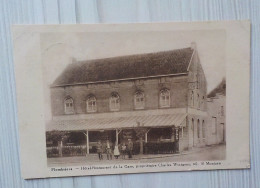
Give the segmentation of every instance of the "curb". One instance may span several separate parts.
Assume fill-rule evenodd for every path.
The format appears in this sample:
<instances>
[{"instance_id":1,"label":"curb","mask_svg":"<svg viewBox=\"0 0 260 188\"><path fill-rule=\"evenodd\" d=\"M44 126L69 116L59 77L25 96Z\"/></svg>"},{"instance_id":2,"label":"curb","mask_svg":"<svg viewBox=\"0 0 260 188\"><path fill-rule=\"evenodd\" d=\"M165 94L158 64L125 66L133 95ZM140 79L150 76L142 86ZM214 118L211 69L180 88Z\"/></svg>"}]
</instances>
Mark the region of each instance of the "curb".
<instances>
[{"instance_id":1,"label":"curb","mask_svg":"<svg viewBox=\"0 0 260 188\"><path fill-rule=\"evenodd\" d=\"M137 158L127 159L130 160L135 160L148 159L163 158L171 157L175 156L186 155L199 152L201 151L210 149L216 147L214 146L207 146L200 149L191 151L190 151L179 153L168 155L153 156L149 157L143 157Z\"/></svg>"}]
</instances>

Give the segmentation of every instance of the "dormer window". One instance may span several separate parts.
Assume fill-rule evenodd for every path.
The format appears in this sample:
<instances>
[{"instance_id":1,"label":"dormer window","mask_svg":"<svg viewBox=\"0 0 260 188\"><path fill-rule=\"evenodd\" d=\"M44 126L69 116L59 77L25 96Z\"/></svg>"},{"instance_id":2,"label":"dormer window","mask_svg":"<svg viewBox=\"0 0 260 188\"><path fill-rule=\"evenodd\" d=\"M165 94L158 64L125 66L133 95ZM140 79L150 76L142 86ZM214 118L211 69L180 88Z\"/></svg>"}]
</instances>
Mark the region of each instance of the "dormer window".
<instances>
[{"instance_id":1,"label":"dormer window","mask_svg":"<svg viewBox=\"0 0 260 188\"><path fill-rule=\"evenodd\" d=\"M166 107L170 107L170 91L168 89L164 89L160 91L160 99L159 104L160 102L160 107L163 107L161 108Z\"/></svg>"},{"instance_id":2,"label":"dormer window","mask_svg":"<svg viewBox=\"0 0 260 188\"><path fill-rule=\"evenodd\" d=\"M89 96L86 102L87 106L87 112L96 112L97 111L96 98L93 96Z\"/></svg>"},{"instance_id":3,"label":"dormer window","mask_svg":"<svg viewBox=\"0 0 260 188\"><path fill-rule=\"evenodd\" d=\"M118 94L116 93L112 93L112 94L110 98L110 110L113 111L119 111L120 107L120 99Z\"/></svg>"},{"instance_id":4,"label":"dormer window","mask_svg":"<svg viewBox=\"0 0 260 188\"><path fill-rule=\"evenodd\" d=\"M73 100L71 97L67 97L64 102L64 103L65 114L73 114L74 113L74 109Z\"/></svg>"},{"instance_id":5,"label":"dormer window","mask_svg":"<svg viewBox=\"0 0 260 188\"><path fill-rule=\"evenodd\" d=\"M139 91L140 92L136 92L134 99L135 110L136 109L144 109L144 104L145 106L144 99L144 93Z\"/></svg>"}]
</instances>

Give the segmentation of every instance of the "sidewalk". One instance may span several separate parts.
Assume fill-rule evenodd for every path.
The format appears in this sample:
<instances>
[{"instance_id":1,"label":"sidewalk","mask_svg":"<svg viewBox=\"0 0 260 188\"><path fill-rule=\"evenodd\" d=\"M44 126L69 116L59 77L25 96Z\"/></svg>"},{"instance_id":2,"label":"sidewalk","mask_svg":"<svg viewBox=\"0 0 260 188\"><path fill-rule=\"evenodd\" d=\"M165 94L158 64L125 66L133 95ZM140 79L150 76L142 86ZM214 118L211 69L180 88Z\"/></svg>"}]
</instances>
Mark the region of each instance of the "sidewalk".
<instances>
[{"instance_id":1,"label":"sidewalk","mask_svg":"<svg viewBox=\"0 0 260 188\"><path fill-rule=\"evenodd\" d=\"M212 146L196 147L193 148L187 151L184 151L180 153L170 154L144 154L134 155L132 159L128 159L131 160L135 160L148 159L161 158L177 156L186 155L199 152L208 150L212 148L214 148L222 145L212 145Z\"/></svg>"},{"instance_id":2,"label":"sidewalk","mask_svg":"<svg viewBox=\"0 0 260 188\"><path fill-rule=\"evenodd\" d=\"M107 158L106 154L103 154L103 160L99 160L97 154L89 154L86 156L65 157L55 158L49 158L47 159L48 165L49 167L54 166L77 166L91 164L99 164L103 163L103 164L126 163L153 162L157 162L162 161L160 162L169 161L180 161L205 160L209 160L212 158L222 160L224 153L225 155L226 148L225 150L225 145L215 145L213 146L209 146L198 148L194 148L188 151L185 151L181 153L175 154L156 154L144 155L146 154L140 155L133 155L133 158L130 159L129 160L127 154L125 159L122 159L121 155L118 160L114 158L114 156L112 160L107 160Z\"/></svg>"}]
</instances>

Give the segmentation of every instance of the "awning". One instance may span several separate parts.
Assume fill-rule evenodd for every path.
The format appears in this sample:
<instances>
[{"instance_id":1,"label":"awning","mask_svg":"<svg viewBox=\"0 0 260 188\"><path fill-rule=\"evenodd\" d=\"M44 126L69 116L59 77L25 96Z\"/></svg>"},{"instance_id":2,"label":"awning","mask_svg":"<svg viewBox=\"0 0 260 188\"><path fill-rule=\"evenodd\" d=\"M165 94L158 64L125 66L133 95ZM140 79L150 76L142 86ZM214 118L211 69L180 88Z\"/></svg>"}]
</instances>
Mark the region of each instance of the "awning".
<instances>
[{"instance_id":1,"label":"awning","mask_svg":"<svg viewBox=\"0 0 260 188\"><path fill-rule=\"evenodd\" d=\"M66 120L53 120L48 123L46 127L47 132L48 131L54 130L65 131L88 130L104 130L123 129L141 127L153 128L160 127L170 127L168 126L184 127L186 124L185 119L187 115L182 113L180 114L175 114L153 115L140 116L122 117L115 117L95 119L94 118L90 119Z\"/></svg>"}]
</instances>

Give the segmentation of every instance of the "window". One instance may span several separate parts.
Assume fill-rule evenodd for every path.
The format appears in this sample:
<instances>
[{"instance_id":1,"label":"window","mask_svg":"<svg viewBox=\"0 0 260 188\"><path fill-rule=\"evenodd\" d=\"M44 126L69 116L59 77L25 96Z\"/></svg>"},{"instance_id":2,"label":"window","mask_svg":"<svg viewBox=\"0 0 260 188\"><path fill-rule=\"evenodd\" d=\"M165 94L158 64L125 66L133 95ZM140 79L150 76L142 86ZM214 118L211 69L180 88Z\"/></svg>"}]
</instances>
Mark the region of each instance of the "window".
<instances>
[{"instance_id":1,"label":"window","mask_svg":"<svg viewBox=\"0 0 260 188\"><path fill-rule=\"evenodd\" d=\"M217 118L216 117L212 117L212 133L215 134L217 133Z\"/></svg>"},{"instance_id":2,"label":"window","mask_svg":"<svg viewBox=\"0 0 260 188\"><path fill-rule=\"evenodd\" d=\"M195 127L194 120L192 117L192 122L191 126L192 132L192 141L194 147L195 145Z\"/></svg>"},{"instance_id":3,"label":"window","mask_svg":"<svg viewBox=\"0 0 260 188\"><path fill-rule=\"evenodd\" d=\"M67 97L64 102L65 115L66 114L73 114L74 112L73 99L71 97Z\"/></svg>"},{"instance_id":4,"label":"window","mask_svg":"<svg viewBox=\"0 0 260 188\"><path fill-rule=\"evenodd\" d=\"M197 89L201 88L200 87L200 74L198 74L196 75L197 79Z\"/></svg>"},{"instance_id":5,"label":"window","mask_svg":"<svg viewBox=\"0 0 260 188\"><path fill-rule=\"evenodd\" d=\"M200 96L201 95L197 94L197 99L198 109L200 109Z\"/></svg>"},{"instance_id":6,"label":"window","mask_svg":"<svg viewBox=\"0 0 260 188\"><path fill-rule=\"evenodd\" d=\"M96 112L97 111L96 98L93 96L89 96L89 97L86 102L87 106L87 112Z\"/></svg>"},{"instance_id":7,"label":"window","mask_svg":"<svg viewBox=\"0 0 260 188\"><path fill-rule=\"evenodd\" d=\"M221 106L221 116L224 116L224 106Z\"/></svg>"},{"instance_id":8,"label":"window","mask_svg":"<svg viewBox=\"0 0 260 188\"><path fill-rule=\"evenodd\" d=\"M200 138L200 120L198 118L197 123L197 137Z\"/></svg>"},{"instance_id":9,"label":"window","mask_svg":"<svg viewBox=\"0 0 260 188\"><path fill-rule=\"evenodd\" d=\"M110 110L113 111L118 111L120 108L120 99L118 94L116 93L112 93L110 100Z\"/></svg>"},{"instance_id":10,"label":"window","mask_svg":"<svg viewBox=\"0 0 260 188\"><path fill-rule=\"evenodd\" d=\"M201 103L202 110L204 108L204 104L205 98L203 95Z\"/></svg>"},{"instance_id":11,"label":"window","mask_svg":"<svg viewBox=\"0 0 260 188\"><path fill-rule=\"evenodd\" d=\"M194 132L194 119L192 117L192 121L191 128Z\"/></svg>"},{"instance_id":12,"label":"window","mask_svg":"<svg viewBox=\"0 0 260 188\"><path fill-rule=\"evenodd\" d=\"M160 94L160 107L170 107L170 91L167 89L165 89L161 91Z\"/></svg>"},{"instance_id":13,"label":"window","mask_svg":"<svg viewBox=\"0 0 260 188\"><path fill-rule=\"evenodd\" d=\"M191 105L193 108L194 104L194 92L192 90L191 97Z\"/></svg>"},{"instance_id":14,"label":"window","mask_svg":"<svg viewBox=\"0 0 260 188\"><path fill-rule=\"evenodd\" d=\"M137 92L135 95L134 101L135 109L144 109L144 96L143 92Z\"/></svg>"},{"instance_id":15,"label":"window","mask_svg":"<svg viewBox=\"0 0 260 188\"><path fill-rule=\"evenodd\" d=\"M202 138L205 139L206 137L206 129L204 119L202 122Z\"/></svg>"}]
</instances>

